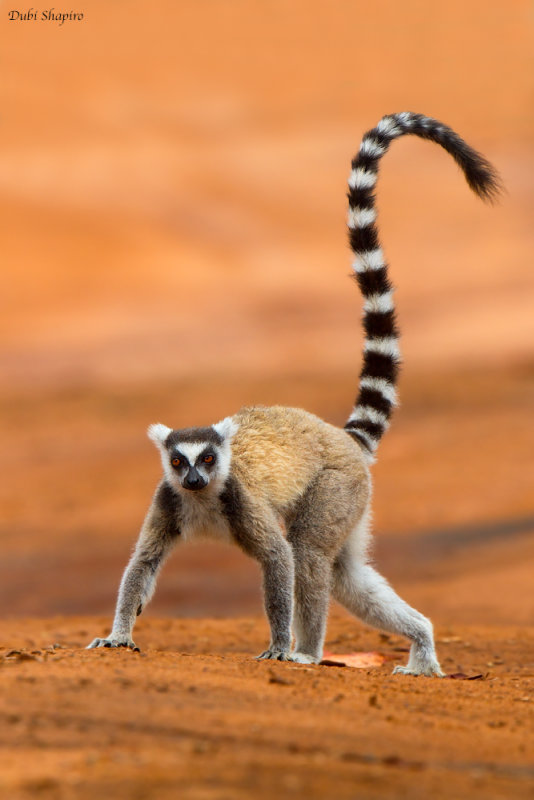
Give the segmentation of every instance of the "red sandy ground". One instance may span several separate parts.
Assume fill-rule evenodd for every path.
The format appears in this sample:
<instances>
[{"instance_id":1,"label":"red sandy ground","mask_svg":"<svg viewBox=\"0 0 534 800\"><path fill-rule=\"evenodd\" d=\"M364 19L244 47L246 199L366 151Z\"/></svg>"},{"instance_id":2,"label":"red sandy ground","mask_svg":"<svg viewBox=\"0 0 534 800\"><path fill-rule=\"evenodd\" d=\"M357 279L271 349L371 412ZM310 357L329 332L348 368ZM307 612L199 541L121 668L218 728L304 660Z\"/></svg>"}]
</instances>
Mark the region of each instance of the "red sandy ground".
<instances>
[{"instance_id":1,"label":"red sandy ground","mask_svg":"<svg viewBox=\"0 0 534 800\"><path fill-rule=\"evenodd\" d=\"M56 618L1 625L13 647L0 651L2 694L0 701L2 790L6 797L227 798L271 797L352 798L414 797L531 798L534 775L532 756L534 685L534 629L522 627L437 627L437 641L444 668L473 679L431 679L391 676L391 665L406 659L404 641L362 629L335 615L330 624L327 647L338 652L375 649L391 658L383 667L368 670L254 661L249 655L263 648L267 627L259 619L140 622L136 638L143 647L142 653L80 649L105 621L92 618Z\"/></svg>"},{"instance_id":2,"label":"red sandy ground","mask_svg":"<svg viewBox=\"0 0 534 800\"><path fill-rule=\"evenodd\" d=\"M0 680L0 796L12 798L273 798L524 798L534 796L534 550L533 203L534 75L533 20L530 0L506 4L453 0L444 3L299 0L264 4L243 0L137 3L90 0L83 24L10 23L1 11L2 67L0 146L0 241L7 270L0 291L0 435L1 439ZM267 640L256 566L236 551L210 545L177 552L164 569L155 598L134 632L142 653L83 650L92 637L108 633L118 581L161 468L143 430L153 421L182 426L216 421L247 402L301 405L337 424L345 421L353 399L361 353L360 299L347 278L350 260L345 243L345 184L349 162L362 134L384 113L407 108L441 117L497 164L508 192L490 209L471 196L449 156L420 141L396 141L384 162L378 190L381 231L397 291L405 366L397 411L375 467L376 564L407 600L433 618L443 668L471 679L430 680L390 675L393 665L406 659L406 642L365 628L334 606L326 644L332 653L381 652L386 664L370 669L254 662Z\"/></svg>"}]
</instances>

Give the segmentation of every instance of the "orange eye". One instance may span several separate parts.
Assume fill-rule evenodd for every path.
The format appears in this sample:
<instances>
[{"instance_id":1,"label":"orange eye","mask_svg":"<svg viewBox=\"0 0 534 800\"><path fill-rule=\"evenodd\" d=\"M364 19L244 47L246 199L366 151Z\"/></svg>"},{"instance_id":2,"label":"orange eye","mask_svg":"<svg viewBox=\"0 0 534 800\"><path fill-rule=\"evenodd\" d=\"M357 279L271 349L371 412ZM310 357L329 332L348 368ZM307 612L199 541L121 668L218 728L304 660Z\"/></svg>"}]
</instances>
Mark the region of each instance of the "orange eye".
<instances>
[{"instance_id":1,"label":"orange eye","mask_svg":"<svg viewBox=\"0 0 534 800\"><path fill-rule=\"evenodd\" d=\"M214 456L212 455L205 455L203 459L204 463L209 464L213 463L214 459Z\"/></svg>"},{"instance_id":2,"label":"orange eye","mask_svg":"<svg viewBox=\"0 0 534 800\"><path fill-rule=\"evenodd\" d=\"M179 457L174 457L171 462L174 467L178 467L181 465L182 461Z\"/></svg>"}]
</instances>

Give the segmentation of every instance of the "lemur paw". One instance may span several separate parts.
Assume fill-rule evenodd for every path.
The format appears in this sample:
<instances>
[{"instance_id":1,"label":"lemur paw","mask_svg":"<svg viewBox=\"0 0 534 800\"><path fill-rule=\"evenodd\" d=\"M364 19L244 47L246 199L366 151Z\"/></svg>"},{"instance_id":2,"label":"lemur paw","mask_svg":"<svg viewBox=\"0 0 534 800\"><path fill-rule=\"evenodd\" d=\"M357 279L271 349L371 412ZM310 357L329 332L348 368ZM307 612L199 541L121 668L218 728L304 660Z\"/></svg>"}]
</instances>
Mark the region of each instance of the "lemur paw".
<instances>
[{"instance_id":1,"label":"lemur paw","mask_svg":"<svg viewBox=\"0 0 534 800\"><path fill-rule=\"evenodd\" d=\"M296 663L305 664L318 664L321 659L305 653L299 652L292 652L288 658L288 660Z\"/></svg>"},{"instance_id":2,"label":"lemur paw","mask_svg":"<svg viewBox=\"0 0 534 800\"><path fill-rule=\"evenodd\" d=\"M258 660L272 660L287 661L292 660L290 654L289 650L272 648L268 649L255 658Z\"/></svg>"},{"instance_id":3,"label":"lemur paw","mask_svg":"<svg viewBox=\"0 0 534 800\"><path fill-rule=\"evenodd\" d=\"M443 673L438 662L436 661L425 664L400 666L400 664L394 668L392 674L400 674L417 676L422 675L429 677L445 677L445 673Z\"/></svg>"},{"instance_id":4,"label":"lemur paw","mask_svg":"<svg viewBox=\"0 0 534 800\"><path fill-rule=\"evenodd\" d=\"M88 645L86 649L101 648L116 648L121 647L130 649L136 652L140 652L140 648L136 646L132 639L126 638L120 638L110 637L108 638L96 638Z\"/></svg>"}]
</instances>

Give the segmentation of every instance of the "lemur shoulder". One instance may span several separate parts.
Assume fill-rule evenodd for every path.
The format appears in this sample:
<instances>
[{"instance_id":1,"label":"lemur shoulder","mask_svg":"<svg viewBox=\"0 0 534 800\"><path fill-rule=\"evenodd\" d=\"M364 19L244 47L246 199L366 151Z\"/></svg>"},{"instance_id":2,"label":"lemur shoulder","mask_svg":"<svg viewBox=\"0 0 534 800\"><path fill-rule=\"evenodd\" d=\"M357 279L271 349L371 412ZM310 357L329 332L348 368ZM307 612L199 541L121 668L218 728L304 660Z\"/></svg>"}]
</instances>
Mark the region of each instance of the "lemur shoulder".
<instances>
[{"instance_id":1,"label":"lemur shoulder","mask_svg":"<svg viewBox=\"0 0 534 800\"><path fill-rule=\"evenodd\" d=\"M366 133L351 166L348 223L354 274L364 298L364 352L357 399L343 430L303 410L276 406L245 408L213 426L175 430L159 423L149 427L149 435L160 451L164 474L148 511L133 554L122 578L112 630L107 638L96 638L88 647L136 647L131 637L135 621L152 596L160 566L175 544L196 535L225 536L261 563L266 611L271 631L270 645L258 658L313 663L321 661L330 594L368 625L406 637L412 642L407 666L396 667L394 672L442 676L430 621L402 600L368 561L371 482L369 468L397 400L396 386L400 357L392 287L378 235L374 194L379 162L393 140L408 133L439 143L459 164L471 189L483 199L492 200L500 190L497 175L487 160L469 146L449 126L419 114L404 112L383 117L376 127Z\"/></svg>"}]
</instances>

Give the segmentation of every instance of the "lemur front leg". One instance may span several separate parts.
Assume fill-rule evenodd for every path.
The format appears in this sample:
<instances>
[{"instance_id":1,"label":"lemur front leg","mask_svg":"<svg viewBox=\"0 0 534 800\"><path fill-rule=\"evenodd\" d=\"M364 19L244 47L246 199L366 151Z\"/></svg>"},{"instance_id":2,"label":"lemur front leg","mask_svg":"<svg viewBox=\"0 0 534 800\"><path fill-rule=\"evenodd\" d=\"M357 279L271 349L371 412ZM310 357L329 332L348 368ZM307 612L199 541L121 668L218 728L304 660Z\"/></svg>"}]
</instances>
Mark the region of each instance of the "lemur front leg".
<instances>
[{"instance_id":1,"label":"lemur front leg","mask_svg":"<svg viewBox=\"0 0 534 800\"><path fill-rule=\"evenodd\" d=\"M290 656L291 648L291 629L293 594L294 574L293 560L291 549L279 532L275 531L279 538L270 544L266 553L261 547L261 552L256 552L256 557L260 561L263 572L263 583L265 608L271 631L271 638L269 647L258 656L258 660L268 659L285 661L292 660Z\"/></svg>"},{"instance_id":2,"label":"lemur front leg","mask_svg":"<svg viewBox=\"0 0 534 800\"><path fill-rule=\"evenodd\" d=\"M132 639L132 633L136 618L143 610L153 595L159 570L180 533L180 499L168 484L163 482L158 488L143 524L135 549L121 580L112 631L107 638L96 638L88 645L88 649L99 647L127 647L139 651Z\"/></svg>"},{"instance_id":3,"label":"lemur front leg","mask_svg":"<svg viewBox=\"0 0 534 800\"><path fill-rule=\"evenodd\" d=\"M305 548L294 547L295 569L295 605L293 623L295 642L291 660L306 664L315 664L320 662L322 658L328 611L332 567L330 562L324 554L312 551Z\"/></svg>"},{"instance_id":4,"label":"lemur front leg","mask_svg":"<svg viewBox=\"0 0 534 800\"><path fill-rule=\"evenodd\" d=\"M259 562L262 567L265 610L270 625L271 637L269 647L256 658L260 659L291 660L291 627L293 603L294 577L294 565L291 547L285 539L277 516L268 505L252 500L249 494L236 478L231 478L227 482L220 499L234 539L244 552Z\"/></svg>"}]
</instances>

